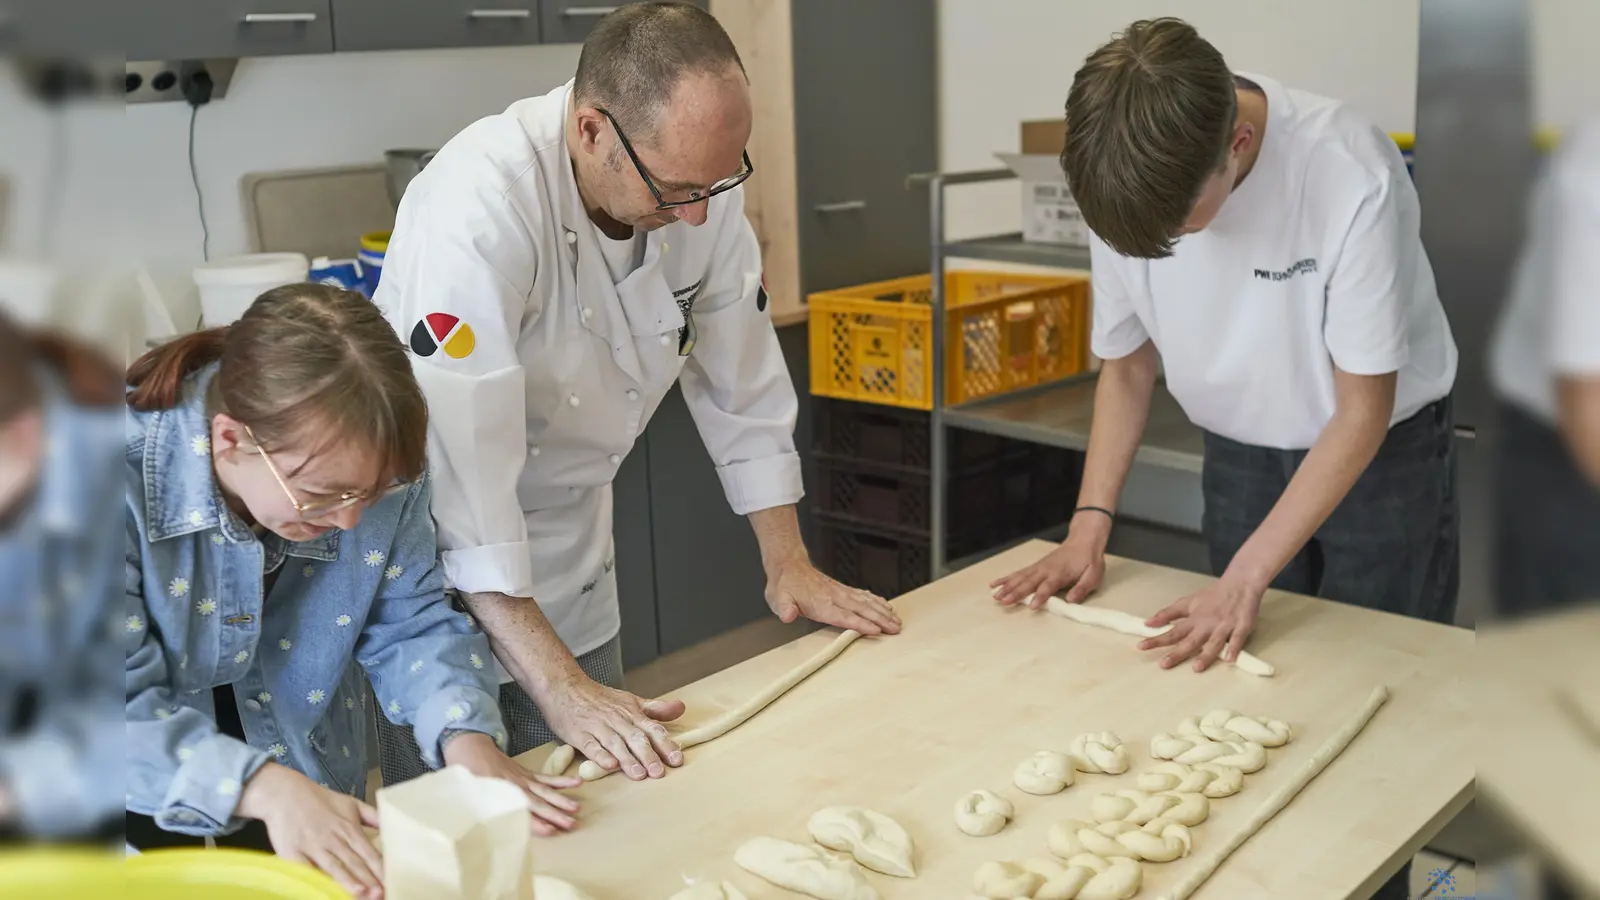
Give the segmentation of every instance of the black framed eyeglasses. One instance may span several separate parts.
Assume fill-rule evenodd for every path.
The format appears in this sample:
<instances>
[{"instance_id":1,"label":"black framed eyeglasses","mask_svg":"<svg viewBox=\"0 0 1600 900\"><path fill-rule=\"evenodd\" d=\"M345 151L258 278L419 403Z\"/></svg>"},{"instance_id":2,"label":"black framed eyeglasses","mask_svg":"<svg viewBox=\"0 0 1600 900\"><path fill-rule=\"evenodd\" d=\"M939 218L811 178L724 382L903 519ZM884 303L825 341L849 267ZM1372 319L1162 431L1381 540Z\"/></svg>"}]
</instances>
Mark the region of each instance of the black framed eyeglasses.
<instances>
[{"instance_id":1,"label":"black framed eyeglasses","mask_svg":"<svg viewBox=\"0 0 1600 900\"><path fill-rule=\"evenodd\" d=\"M667 210L701 203L716 195L732 189L745 182L753 173L753 167L747 149L742 156L742 167L740 171L716 182L702 191L693 191L690 199L668 201L648 173L621 127L613 115L604 108L594 107L611 123L622 146L644 182L658 202L657 210Z\"/></svg>"}]
</instances>

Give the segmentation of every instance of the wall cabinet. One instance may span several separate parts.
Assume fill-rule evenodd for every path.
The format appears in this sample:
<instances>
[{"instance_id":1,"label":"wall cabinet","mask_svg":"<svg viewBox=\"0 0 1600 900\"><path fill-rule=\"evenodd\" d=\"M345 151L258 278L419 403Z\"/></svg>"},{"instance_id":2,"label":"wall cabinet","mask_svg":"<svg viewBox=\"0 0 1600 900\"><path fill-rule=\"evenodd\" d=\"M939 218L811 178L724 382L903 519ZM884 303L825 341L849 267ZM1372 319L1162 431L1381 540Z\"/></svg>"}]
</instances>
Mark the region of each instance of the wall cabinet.
<instances>
[{"instance_id":1,"label":"wall cabinet","mask_svg":"<svg viewBox=\"0 0 1600 900\"><path fill-rule=\"evenodd\" d=\"M583 42L598 20L623 4L580 0L125 0L128 7L117 12L127 60L149 60L265 56L336 52ZM703 9L709 0L690 0Z\"/></svg>"}]
</instances>

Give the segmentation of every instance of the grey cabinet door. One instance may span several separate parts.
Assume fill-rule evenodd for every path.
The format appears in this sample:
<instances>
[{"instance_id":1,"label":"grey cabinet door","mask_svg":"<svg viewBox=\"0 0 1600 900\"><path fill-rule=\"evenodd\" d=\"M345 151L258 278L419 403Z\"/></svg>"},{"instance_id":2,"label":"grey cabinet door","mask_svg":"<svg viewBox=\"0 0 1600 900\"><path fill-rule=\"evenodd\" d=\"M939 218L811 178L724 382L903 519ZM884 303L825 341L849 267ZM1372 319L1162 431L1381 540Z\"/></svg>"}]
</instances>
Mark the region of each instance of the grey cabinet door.
<instances>
[{"instance_id":1,"label":"grey cabinet door","mask_svg":"<svg viewBox=\"0 0 1600 900\"><path fill-rule=\"evenodd\" d=\"M545 43L582 43L600 18L626 3L614 0L542 0L543 34ZM696 7L707 8L708 0L691 0Z\"/></svg>"},{"instance_id":2,"label":"grey cabinet door","mask_svg":"<svg viewBox=\"0 0 1600 900\"><path fill-rule=\"evenodd\" d=\"M353 51L536 44L540 42L539 0L333 0L336 50Z\"/></svg>"},{"instance_id":3,"label":"grey cabinet door","mask_svg":"<svg viewBox=\"0 0 1600 900\"><path fill-rule=\"evenodd\" d=\"M334 48L330 0L141 0L138 14L129 18L124 39L126 57L131 60L165 60L189 58L265 56L331 52Z\"/></svg>"},{"instance_id":4,"label":"grey cabinet door","mask_svg":"<svg viewBox=\"0 0 1600 900\"><path fill-rule=\"evenodd\" d=\"M928 271L930 250L927 191L905 189L905 176L937 169L937 84L934 6L925 0L806 0L792 4L797 166L802 290L809 292Z\"/></svg>"},{"instance_id":5,"label":"grey cabinet door","mask_svg":"<svg viewBox=\"0 0 1600 900\"><path fill-rule=\"evenodd\" d=\"M660 654L658 635L649 471L649 443L646 439L638 441L621 466L613 483L613 531L616 566L615 570L621 618L621 650L625 669L630 669L651 661Z\"/></svg>"}]
</instances>

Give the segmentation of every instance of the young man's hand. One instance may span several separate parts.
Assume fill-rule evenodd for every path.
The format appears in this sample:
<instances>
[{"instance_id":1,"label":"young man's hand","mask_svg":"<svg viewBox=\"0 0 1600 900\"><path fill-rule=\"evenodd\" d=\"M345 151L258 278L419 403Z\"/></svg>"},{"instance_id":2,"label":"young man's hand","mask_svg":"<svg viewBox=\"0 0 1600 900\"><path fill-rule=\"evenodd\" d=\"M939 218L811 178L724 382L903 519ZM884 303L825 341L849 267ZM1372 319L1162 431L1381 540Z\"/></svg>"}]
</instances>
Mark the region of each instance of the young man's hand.
<instances>
[{"instance_id":1,"label":"young man's hand","mask_svg":"<svg viewBox=\"0 0 1600 900\"><path fill-rule=\"evenodd\" d=\"M574 777L541 775L526 769L505 754L488 735L474 732L456 736L445 744L443 754L446 763L462 766L477 776L497 778L510 782L522 790L526 796L531 814L531 828L536 835L548 836L577 827L575 815L579 808L578 801L561 794L560 790L582 785L581 779Z\"/></svg>"},{"instance_id":2,"label":"young man's hand","mask_svg":"<svg viewBox=\"0 0 1600 900\"><path fill-rule=\"evenodd\" d=\"M1218 659L1233 663L1253 630L1265 590L1225 576L1201 591L1178 600L1148 619L1145 623L1152 627L1172 626L1166 633L1140 641L1139 648L1143 650L1172 647L1161 661L1162 668L1171 668L1195 657L1194 671L1202 672Z\"/></svg>"}]
</instances>

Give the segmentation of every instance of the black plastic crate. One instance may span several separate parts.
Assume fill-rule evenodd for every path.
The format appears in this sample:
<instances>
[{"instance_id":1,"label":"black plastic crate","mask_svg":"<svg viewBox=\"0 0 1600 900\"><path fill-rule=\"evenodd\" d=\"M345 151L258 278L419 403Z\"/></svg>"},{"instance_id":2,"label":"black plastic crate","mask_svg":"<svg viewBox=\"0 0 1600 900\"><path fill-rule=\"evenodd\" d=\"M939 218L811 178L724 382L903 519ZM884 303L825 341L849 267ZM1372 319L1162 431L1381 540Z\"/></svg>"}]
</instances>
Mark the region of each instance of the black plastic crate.
<instances>
[{"instance_id":1,"label":"black plastic crate","mask_svg":"<svg viewBox=\"0 0 1600 900\"><path fill-rule=\"evenodd\" d=\"M815 457L816 475L814 493L818 511L864 525L874 525L920 534L925 540L930 531L931 489L929 474L906 467L886 466L820 454ZM1034 463L1030 448L1022 447L997 460L952 473L947 480L946 519L950 526L952 554L960 555L965 548L964 534L990 535L1002 540L1028 530L1033 499Z\"/></svg>"},{"instance_id":2,"label":"black plastic crate","mask_svg":"<svg viewBox=\"0 0 1600 900\"><path fill-rule=\"evenodd\" d=\"M1082 452L1041 445L1029 447L1030 491L1026 514L1027 532L1035 532L1068 522L1071 518L1081 484L1085 456Z\"/></svg>"},{"instance_id":3,"label":"black plastic crate","mask_svg":"<svg viewBox=\"0 0 1600 900\"><path fill-rule=\"evenodd\" d=\"M927 536L918 536L883 528L876 528L819 513L816 520L818 537L815 555L820 570L847 585L867 590L889 599L897 597L929 582L931 559Z\"/></svg>"},{"instance_id":4,"label":"black plastic crate","mask_svg":"<svg viewBox=\"0 0 1600 900\"><path fill-rule=\"evenodd\" d=\"M927 471L931 464L930 412L823 397L813 397L813 450L819 454ZM958 429L948 429L950 467L954 469L991 462L1001 457L1011 442L992 435Z\"/></svg>"}]
</instances>

